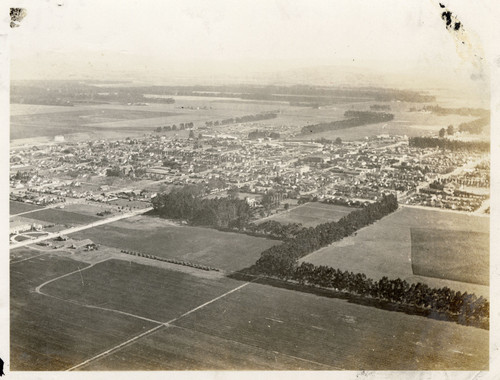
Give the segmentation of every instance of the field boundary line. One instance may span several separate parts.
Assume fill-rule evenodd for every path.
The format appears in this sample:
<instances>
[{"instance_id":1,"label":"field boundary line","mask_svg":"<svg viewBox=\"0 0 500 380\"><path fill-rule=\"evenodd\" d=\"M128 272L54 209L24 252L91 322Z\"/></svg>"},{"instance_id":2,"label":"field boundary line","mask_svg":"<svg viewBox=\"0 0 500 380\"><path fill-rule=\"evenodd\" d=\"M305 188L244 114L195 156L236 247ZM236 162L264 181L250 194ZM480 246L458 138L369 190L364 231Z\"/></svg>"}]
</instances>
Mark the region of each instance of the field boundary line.
<instances>
[{"instance_id":1,"label":"field boundary line","mask_svg":"<svg viewBox=\"0 0 500 380\"><path fill-rule=\"evenodd\" d=\"M66 370L67 371L72 371L81 367L114 351L132 342L161 328L166 326L163 324L159 324L161 325L156 326L153 328L133 337L123 342L118 345L111 348L93 357L88 359L83 362L72 367Z\"/></svg>"},{"instance_id":2,"label":"field boundary line","mask_svg":"<svg viewBox=\"0 0 500 380\"><path fill-rule=\"evenodd\" d=\"M172 323L212 303L230 294L239 290L248 285L254 281L247 282L229 291L186 312L179 316L161 324L149 330L131 338L95 356L88 359L83 362L76 365L66 370L67 371L72 371L90 363L91 362L109 354L145 336L163 327L170 327Z\"/></svg>"},{"instance_id":3,"label":"field boundary line","mask_svg":"<svg viewBox=\"0 0 500 380\"><path fill-rule=\"evenodd\" d=\"M44 256L52 252L47 252L34 256L30 257L15 261L12 261L8 264L10 265L15 264L26 261L43 256Z\"/></svg>"},{"instance_id":4,"label":"field boundary line","mask_svg":"<svg viewBox=\"0 0 500 380\"><path fill-rule=\"evenodd\" d=\"M164 323L165 327L176 321L200 309L224 297L234 292L235 292L248 285L255 280L252 281L248 282L247 282L223 294L193 309L192 309L185 313L169 321Z\"/></svg>"},{"instance_id":5,"label":"field boundary line","mask_svg":"<svg viewBox=\"0 0 500 380\"><path fill-rule=\"evenodd\" d=\"M47 295L39 290L46 285L47 285L52 282L56 281L60 279L71 275L91 268L98 264L102 263L110 259L108 258L91 264L83 268L78 268L80 269L65 274L49 280L41 284L35 288L35 292L42 295Z\"/></svg>"},{"instance_id":6,"label":"field boundary line","mask_svg":"<svg viewBox=\"0 0 500 380\"><path fill-rule=\"evenodd\" d=\"M100 310L117 313L132 317L161 325L164 323L151 319L134 314L122 311L115 309L107 308L94 305L86 304L81 303L74 300L66 299L62 298L49 294L40 292L39 294L65 302L75 305L88 308Z\"/></svg>"},{"instance_id":7,"label":"field boundary line","mask_svg":"<svg viewBox=\"0 0 500 380\"><path fill-rule=\"evenodd\" d=\"M41 291L41 288L49 283L55 281L73 274L80 273L84 270L86 270L100 263L102 263L106 261L110 259L105 259L90 265L82 269L77 270L56 278L48 281L42 284L35 289L35 293L56 299L60 301L66 302L83 307L117 313L125 315L150 322L162 325L163 322L155 320L145 317L116 309L102 307L100 306L82 303L75 300L61 298Z\"/></svg>"},{"instance_id":8,"label":"field boundary line","mask_svg":"<svg viewBox=\"0 0 500 380\"><path fill-rule=\"evenodd\" d=\"M196 330L172 324L169 327L177 328L193 332L198 334L202 334L214 337L241 345L256 348L263 351L272 353L280 355L301 361L303 361L325 367L331 368L335 370L345 370L342 368L331 365L322 363L307 359L277 351L275 350L271 350L257 346L257 345L240 342L236 340L223 337L218 335L206 333L206 332Z\"/></svg>"}]
</instances>

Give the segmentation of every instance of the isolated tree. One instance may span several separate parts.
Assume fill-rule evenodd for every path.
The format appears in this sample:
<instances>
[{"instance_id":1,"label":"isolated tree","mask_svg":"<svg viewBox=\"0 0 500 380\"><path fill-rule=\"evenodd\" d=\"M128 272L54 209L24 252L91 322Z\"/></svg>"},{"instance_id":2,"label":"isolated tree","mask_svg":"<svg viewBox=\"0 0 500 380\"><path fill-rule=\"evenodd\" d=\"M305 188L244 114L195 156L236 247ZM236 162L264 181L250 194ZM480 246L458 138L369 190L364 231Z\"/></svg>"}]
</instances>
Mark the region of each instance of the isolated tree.
<instances>
[{"instance_id":1,"label":"isolated tree","mask_svg":"<svg viewBox=\"0 0 500 380\"><path fill-rule=\"evenodd\" d=\"M439 137L442 138L445 136L446 132L445 128L441 128L439 132Z\"/></svg>"},{"instance_id":2,"label":"isolated tree","mask_svg":"<svg viewBox=\"0 0 500 380\"><path fill-rule=\"evenodd\" d=\"M189 135L189 139L194 139L195 137L194 131L192 130L190 130Z\"/></svg>"},{"instance_id":3,"label":"isolated tree","mask_svg":"<svg viewBox=\"0 0 500 380\"><path fill-rule=\"evenodd\" d=\"M453 125L449 125L447 128L447 134L449 135L453 135L454 133L454 129Z\"/></svg>"},{"instance_id":4,"label":"isolated tree","mask_svg":"<svg viewBox=\"0 0 500 380\"><path fill-rule=\"evenodd\" d=\"M289 209L289 204L287 203L284 204L284 209L287 210Z\"/></svg>"},{"instance_id":5,"label":"isolated tree","mask_svg":"<svg viewBox=\"0 0 500 380\"><path fill-rule=\"evenodd\" d=\"M339 137L338 136L335 140L335 143L339 145L342 144L342 139Z\"/></svg>"}]
</instances>

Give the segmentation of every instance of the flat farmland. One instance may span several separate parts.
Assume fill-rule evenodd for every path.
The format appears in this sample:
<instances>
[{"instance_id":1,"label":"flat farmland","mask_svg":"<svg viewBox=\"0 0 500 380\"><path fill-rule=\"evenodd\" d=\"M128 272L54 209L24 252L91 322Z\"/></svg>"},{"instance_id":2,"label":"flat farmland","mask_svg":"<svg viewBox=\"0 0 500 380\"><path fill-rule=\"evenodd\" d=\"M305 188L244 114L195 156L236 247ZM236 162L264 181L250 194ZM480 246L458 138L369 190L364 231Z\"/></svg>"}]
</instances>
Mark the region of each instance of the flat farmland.
<instances>
[{"instance_id":1,"label":"flat farmland","mask_svg":"<svg viewBox=\"0 0 500 380\"><path fill-rule=\"evenodd\" d=\"M39 209L43 207L32 204L20 202L13 201L9 201L9 211L10 215L15 215L21 213Z\"/></svg>"},{"instance_id":2,"label":"flat farmland","mask_svg":"<svg viewBox=\"0 0 500 380\"><path fill-rule=\"evenodd\" d=\"M484 370L488 368L488 331L429 319L352 304L344 300L320 297L315 295L252 283L173 322L173 326L160 330L86 366L85 370L101 370L124 369L124 362L131 369L232 369L249 370L290 367L287 369L408 370ZM277 364L274 368L268 361L261 361L265 351L275 356ZM261 353L256 358L247 356Z\"/></svg>"},{"instance_id":3,"label":"flat farmland","mask_svg":"<svg viewBox=\"0 0 500 380\"><path fill-rule=\"evenodd\" d=\"M103 358L82 367L81 370L103 371L116 370L131 370L135 371L156 370L248 370L321 370L330 369L326 365L316 364L258 347L241 343L236 341L170 325L159 330L155 333L142 338L132 345Z\"/></svg>"},{"instance_id":4,"label":"flat farmland","mask_svg":"<svg viewBox=\"0 0 500 380\"><path fill-rule=\"evenodd\" d=\"M24 247L16 249L10 251L10 259L11 263L15 263L15 262L28 259L37 256L47 253L45 252L40 250L36 250Z\"/></svg>"},{"instance_id":5,"label":"flat farmland","mask_svg":"<svg viewBox=\"0 0 500 380\"><path fill-rule=\"evenodd\" d=\"M453 115L439 116L431 113L409 112L406 110L413 105L409 104L402 109L400 105L396 107L391 102L391 107L396 109L393 111L386 111L394 114L394 120L386 122L374 124L370 124L356 127L302 135L297 135L295 138L305 140L327 138L325 139L334 139L338 137L344 140L356 140L383 134L394 135L406 135L410 137L419 136L426 134L432 134L437 136L440 129L449 125L454 125L457 130L460 123L467 122L475 119L475 117ZM368 103L364 106L349 106L349 109L368 110ZM343 113L336 117L326 121L345 120Z\"/></svg>"},{"instance_id":6,"label":"flat farmland","mask_svg":"<svg viewBox=\"0 0 500 380\"><path fill-rule=\"evenodd\" d=\"M320 224L338 220L356 209L348 207L314 202L310 202L293 208L287 211L262 219L259 223L269 220L273 220L283 224L294 223L300 223L305 227L313 227Z\"/></svg>"},{"instance_id":7,"label":"flat farmland","mask_svg":"<svg viewBox=\"0 0 500 380\"><path fill-rule=\"evenodd\" d=\"M261 252L271 246L279 243L279 241L245 235L219 231L206 228L175 225L164 219L146 216L139 216L130 218L72 234L71 237L78 239L88 238L97 243L115 248L132 250L156 255L160 257L181 259L193 262L211 266L230 271L239 270L254 264L259 257Z\"/></svg>"},{"instance_id":8,"label":"flat farmland","mask_svg":"<svg viewBox=\"0 0 500 380\"><path fill-rule=\"evenodd\" d=\"M418 275L472 283L489 286L489 234L481 232L459 231L452 231L432 229L411 228L411 237L412 267L414 273Z\"/></svg>"},{"instance_id":9,"label":"flat farmland","mask_svg":"<svg viewBox=\"0 0 500 380\"><path fill-rule=\"evenodd\" d=\"M30 213L24 214L23 217L28 218L34 219L39 221L57 224L62 225L74 225L87 224L95 221L100 219L99 217L95 216L86 215L74 212L64 211L60 209L50 208L45 209L37 211Z\"/></svg>"},{"instance_id":10,"label":"flat farmland","mask_svg":"<svg viewBox=\"0 0 500 380\"><path fill-rule=\"evenodd\" d=\"M45 293L66 300L75 301L79 304L98 306L129 313L154 320L163 323L175 318L190 310L239 286L241 282L220 276L212 278L196 277L186 273L127 261L115 260L108 260L97 264L91 268L81 271L48 284L40 290Z\"/></svg>"},{"instance_id":11,"label":"flat farmland","mask_svg":"<svg viewBox=\"0 0 500 380\"><path fill-rule=\"evenodd\" d=\"M65 370L80 362L155 326L155 324L132 317L102 310L92 309L69 303L39 294L34 291L37 286L48 280L76 270L86 268L86 264L69 259L50 255L36 258L10 265L10 369L16 371Z\"/></svg>"},{"instance_id":12,"label":"flat farmland","mask_svg":"<svg viewBox=\"0 0 500 380\"><path fill-rule=\"evenodd\" d=\"M116 207L112 207L103 203L95 203L79 203L66 205L64 208L64 211L78 214L85 215L92 217L96 217L98 216L95 214L106 211L110 211L113 214L119 213ZM98 217L102 219L104 217Z\"/></svg>"},{"instance_id":13,"label":"flat farmland","mask_svg":"<svg viewBox=\"0 0 500 380\"><path fill-rule=\"evenodd\" d=\"M302 258L301 261L311 262L316 265L326 265L345 270L364 273L370 278L377 280L384 276L405 279L410 282L423 282L431 286L447 286L451 289L472 292L481 295L488 296L489 288L485 286L439 278L426 277L419 273L414 273L412 266L412 249L411 228L417 228L436 229L455 232L466 231L475 232L489 235L489 217L475 216L454 212L447 212L438 210L406 207L402 206L399 210L373 224L358 231L357 234L343 239ZM480 261L489 255L486 245L482 246L468 253L471 255L470 261ZM451 242L447 251L448 260L452 260L455 255L460 260L460 244ZM439 269L439 265L447 265L442 261L429 259L436 267L436 270L446 270L445 266ZM428 244L438 244L440 243L428 240ZM482 263L477 266L489 265ZM469 271L475 271L473 266Z\"/></svg>"}]
</instances>

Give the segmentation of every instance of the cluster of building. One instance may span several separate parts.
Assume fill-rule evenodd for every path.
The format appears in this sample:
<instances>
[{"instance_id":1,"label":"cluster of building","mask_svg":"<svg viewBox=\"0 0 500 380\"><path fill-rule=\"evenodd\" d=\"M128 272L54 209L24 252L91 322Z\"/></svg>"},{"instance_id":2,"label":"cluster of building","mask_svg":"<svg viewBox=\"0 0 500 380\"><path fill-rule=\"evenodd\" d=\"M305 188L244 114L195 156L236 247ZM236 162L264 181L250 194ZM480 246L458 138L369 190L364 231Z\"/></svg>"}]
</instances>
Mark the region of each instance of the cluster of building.
<instances>
[{"instance_id":1,"label":"cluster of building","mask_svg":"<svg viewBox=\"0 0 500 380\"><path fill-rule=\"evenodd\" d=\"M461 177L453 176L456 170L483 156L475 154L409 147L405 137L383 136L362 141L340 143L327 141L320 142L252 140L224 135L193 138L169 138L158 134L115 141L100 140L76 143L62 143L36 147L19 148L11 151L11 197L29 202L46 204L70 197L105 202L120 198L149 201L155 194L142 188L136 183L159 181L169 185L206 184L208 195L235 188L242 192L257 194L273 193L284 194L285 198L313 197L342 203L374 201L383 193L393 192L406 203L471 210L477 207L484 195L473 194L469 196L455 192L451 194L431 194L429 185L440 178L459 186L489 186L489 167L461 173ZM93 182L97 177L120 177L128 181L128 189L113 190L104 186L87 187L81 184ZM449 197L460 197L459 201Z\"/></svg>"}]
</instances>

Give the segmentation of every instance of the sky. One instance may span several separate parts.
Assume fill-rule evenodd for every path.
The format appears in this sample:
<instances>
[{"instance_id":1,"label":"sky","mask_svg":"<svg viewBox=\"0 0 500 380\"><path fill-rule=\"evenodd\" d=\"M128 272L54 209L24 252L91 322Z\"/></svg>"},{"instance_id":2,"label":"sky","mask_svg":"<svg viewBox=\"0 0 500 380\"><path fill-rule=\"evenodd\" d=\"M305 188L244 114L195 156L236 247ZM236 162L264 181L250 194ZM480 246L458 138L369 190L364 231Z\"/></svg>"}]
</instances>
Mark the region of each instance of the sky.
<instances>
[{"instance_id":1,"label":"sky","mask_svg":"<svg viewBox=\"0 0 500 380\"><path fill-rule=\"evenodd\" d=\"M19 0L15 5L27 8L28 13L20 27L10 30L11 79L123 79L181 84L264 81L273 82L310 82L347 84L356 81L358 85L397 84L406 81L409 86L448 83L459 80L481 87L488 73L481 61L485 50L485 42L478 38L478 32L488 32L484 17L489 8L474 10L463 1L451 1L445 5L460 19L463 27L459 35L446 29L439 3L434 0L403 1L397 0L327 0L216 0L206 1L184 0L125 0Z\"/></svg>"}]
</instances>

